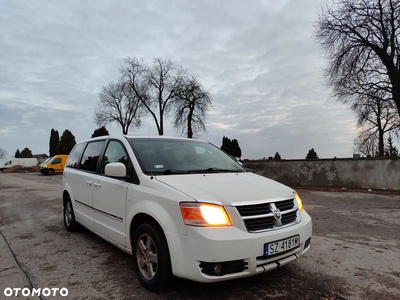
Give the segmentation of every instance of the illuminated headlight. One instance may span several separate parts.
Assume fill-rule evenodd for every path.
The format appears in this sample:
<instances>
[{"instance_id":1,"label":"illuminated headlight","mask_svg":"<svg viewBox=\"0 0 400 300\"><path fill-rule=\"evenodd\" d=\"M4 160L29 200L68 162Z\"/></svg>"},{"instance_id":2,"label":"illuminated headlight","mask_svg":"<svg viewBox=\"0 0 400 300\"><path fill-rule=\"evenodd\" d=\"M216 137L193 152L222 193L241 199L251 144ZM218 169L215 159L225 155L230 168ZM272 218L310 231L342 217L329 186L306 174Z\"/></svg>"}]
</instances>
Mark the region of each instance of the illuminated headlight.
<instances>
[{"instance_id":1,"label":"illuminated headlight","mask_svg":"<svg viewBox=\"0 0 400 300\"><path fill-rule=\"evenodd\" d=\"M232 226L229 216L224 207L220 205L207 203L180 203L181 211L184 223L187 225L207 227L218 226Z\"/></svg>"},{"instance_id":2,"label":"illuminated headlight","mask_svg":"<svg viewBox=\"0 0 400 300\"><path fill-rule=\"evenodd\" d=\"M303 207L301 198L300 197L297 192L296 192L294 196L295 196L296 201L300 212L303 211Z\"/></svg>"}]
</instances>

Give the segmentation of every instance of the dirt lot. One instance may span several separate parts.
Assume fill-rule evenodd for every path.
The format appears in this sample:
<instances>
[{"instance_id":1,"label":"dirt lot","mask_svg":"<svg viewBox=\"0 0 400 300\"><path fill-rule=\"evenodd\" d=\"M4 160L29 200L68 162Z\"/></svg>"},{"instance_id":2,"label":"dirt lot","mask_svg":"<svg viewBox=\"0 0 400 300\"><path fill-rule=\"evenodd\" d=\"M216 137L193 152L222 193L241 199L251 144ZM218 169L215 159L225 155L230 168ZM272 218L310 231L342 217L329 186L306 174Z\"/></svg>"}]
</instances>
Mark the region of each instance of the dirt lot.
<instances>
[{"instance_id":1,"label":"dirt lot","mask_svg":"<svg viewBox=\"0 0 400 300\"><path fill-rule=\"evenodd\" d=\"M130 256L84 229L76 233L67 233L63 226L60 196L61 186L61 176L44 176L40 174L0 174L0 299L6 299L4 292L6 288L22 288L26 287L43 288L68 288L68 297L41 297L41 299L225 299L321 299L329 300L342 299L400 299L400 196L349 192L333 192L298 190L304 201L305 208L313 218L313 236L310 251L295 262L271 272L250 278L208 285L178 279L174 287L160 293L151 293L141 287L134 273Z\"/></svg>"}]
</instances>

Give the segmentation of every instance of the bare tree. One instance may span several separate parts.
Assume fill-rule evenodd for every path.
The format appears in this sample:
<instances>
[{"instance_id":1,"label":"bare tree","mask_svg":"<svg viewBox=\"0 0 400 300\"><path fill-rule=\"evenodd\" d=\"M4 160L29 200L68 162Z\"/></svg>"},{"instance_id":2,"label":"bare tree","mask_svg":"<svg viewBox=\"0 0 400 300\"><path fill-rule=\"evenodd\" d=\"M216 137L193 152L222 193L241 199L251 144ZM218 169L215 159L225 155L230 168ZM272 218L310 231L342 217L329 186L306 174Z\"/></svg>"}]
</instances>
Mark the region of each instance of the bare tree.
<instances>
[{"instance_id":1,"label":"bare tree","mask_svg":"<svg viewBox=\"0 0 400 300\"><path fill-rule=\"evenodd\" d=\"M123 135L128 134L129 128L133 126L139 127L143 116L142 105L138 98L129 85L119 82L117 83L113 82L103 87L99 95L98 107L94 114L95 123L99 126L104 126L110 123L116 122L121 126Z\"/></svg>"},{"instance_id":2,"label":"bare tree","mask_svg":"<svg viewBox=\"0 0 400 300\"><path fill-rule=\"evenodd\" d=\"M0 148L0 158L4 158L8 155L7 151L3 150L5 149Z\"/></svg>"},{"instance_id":3,"label":"bare tree","mask_svg":"<svg viewBox=\"0 0 400 300\"><path fill-rule=\"evenodd\" d=\"M149 67L141 60L129 57L124 60L126 65L121 68L122 80L130 87L137 98L154 119L159 135L163 135L164 131L164 118L170 111L172 103L176 98L178 89L182 83L187 71L175 66L170 60L165 60L158 58L154 59L152 67Z\"/></svg>"},{"instance_id":4,"label":"bare tree","mask_svg":"<svg viewBox=\"0 0 400 300\"><path fill-rule=\"evenodd\" d=\"M400 122L394 103L392 102L382 100L382 98L378 93L375 97L371 96L362 98L360 97L355 98L351 105L351 109L357 114L357 124L361 129L359 136L363 145L367 143L370 144L369 140L378 141L377 156L382 157L385 155L384 150L384 142L385 140L384 135L389 132L393 132L397 136L399 136Z\"/></svg>"},{"instance_id":5,"label":"bare tree","mask_svg":"<svg viewBox=\"0 0 400 300\"><path fill-rule=\"evenodd\" d=\"M400 2L396 0L338 0L335 7L326 6L322 11L317 21L315 35L328 59L328 65L325 71L328 83L334 89L334 95L343 101L352 101L352 97L365 95L370 96L379 91L384 91L386 95L382 100L394 102L400 116L400 41L399 37L400 27Z\"/></svg>"},{"instance_id":6,"label":"bare tree","mask_svg":"<svg viewBox=\"0 0 400 300\"><path fill-rule=\"evenodd\" d=\"M375 157L378 151L377 149L378 149L377 143L378 139L376 133L371 135L372 134L364 133L362 130L361 132L354 141L354 150L359 152L367 157Z\"/></svg>"},{"instance_id":7,"label":"bare tree","mask_svg":"<svg viewBox=\"0 0 400 300\"><path fill-rule=\"evenodd\" d=\"M186 77L178 89L177 97L174 102L174 128L181 132L189 138L198 137L201 132L206 132L206 128L205 123L208 111L212 108L211 93L202 86L196 77L190 76L192 77Z\"/></svg>"}]
</instances>

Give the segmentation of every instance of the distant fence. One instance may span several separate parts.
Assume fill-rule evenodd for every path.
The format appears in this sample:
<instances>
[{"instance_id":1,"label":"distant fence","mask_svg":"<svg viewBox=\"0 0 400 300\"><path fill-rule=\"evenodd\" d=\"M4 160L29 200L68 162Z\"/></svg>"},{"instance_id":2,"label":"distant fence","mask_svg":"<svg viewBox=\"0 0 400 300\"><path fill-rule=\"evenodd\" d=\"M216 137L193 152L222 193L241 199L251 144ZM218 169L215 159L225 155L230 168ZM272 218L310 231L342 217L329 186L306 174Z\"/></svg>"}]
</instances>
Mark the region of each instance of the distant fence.
<instances>
[{"instance_id":1,"label":"distant fence","mask_svg":"<svg viewBox=\"0 0 400 300\"><path fill-rule=\"evenodd\" d=\"M278 181L287 185L298 186L326 186L343 187L381 189L400 190L400 158L388 159L381 159L377 158L371 159L352 159L329 159L307 160L283 160L279 161L271 160L244 160L243 165L256 171L256 173Z\"/></svg>"}]
</instances>

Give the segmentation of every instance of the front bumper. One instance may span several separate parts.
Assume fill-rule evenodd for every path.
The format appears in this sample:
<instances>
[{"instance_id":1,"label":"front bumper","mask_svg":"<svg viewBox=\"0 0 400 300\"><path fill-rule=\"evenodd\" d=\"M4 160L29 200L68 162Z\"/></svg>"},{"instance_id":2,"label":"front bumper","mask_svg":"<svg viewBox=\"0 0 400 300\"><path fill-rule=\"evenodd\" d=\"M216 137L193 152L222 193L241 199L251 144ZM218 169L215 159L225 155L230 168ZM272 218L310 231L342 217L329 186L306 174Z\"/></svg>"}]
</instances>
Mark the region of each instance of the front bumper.
<instances>
[{"instance_id":1,"label":"front bumper","mask_svg":"<svg viewBox=\"0 0 400 300\"><path fill-rule=\"evenodd\" d=\"M49 169L47 168L40 168L39 170L42 174L47 175L48 175Z\"/></svg>"},{"instance_id":2,"label":"front bumper","mask_svg":"<svg viewBox=\"0 0 400 300\"><path fill-rule=\"evenodd\" d=\"M301 214L301 222L292 226L280 229L259 233L250 233L236 227L214 228L207 228L187 226L187 235L175 234L166 232L167 241L168 241L173 271L175 276L184 278L200 282L214 282L250 276L262 273L276 268L296 259L310 249L310 240L312 233L312 222L310 217L304 210ZM296 248L275 256L265 257L263 253L264 244L273 242L291 237L296 235L300 235L300 245ZM231 271L227 274L219 275L211 275L214 268L218 263L226 270Z\"/></svg>"}]
</instances>

